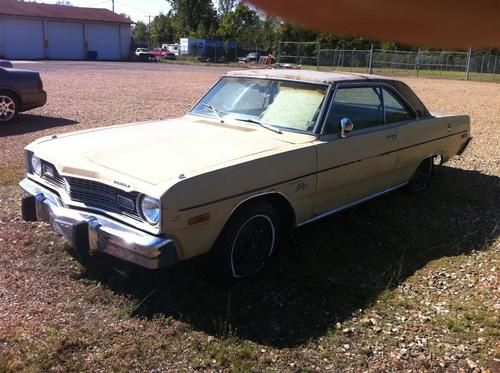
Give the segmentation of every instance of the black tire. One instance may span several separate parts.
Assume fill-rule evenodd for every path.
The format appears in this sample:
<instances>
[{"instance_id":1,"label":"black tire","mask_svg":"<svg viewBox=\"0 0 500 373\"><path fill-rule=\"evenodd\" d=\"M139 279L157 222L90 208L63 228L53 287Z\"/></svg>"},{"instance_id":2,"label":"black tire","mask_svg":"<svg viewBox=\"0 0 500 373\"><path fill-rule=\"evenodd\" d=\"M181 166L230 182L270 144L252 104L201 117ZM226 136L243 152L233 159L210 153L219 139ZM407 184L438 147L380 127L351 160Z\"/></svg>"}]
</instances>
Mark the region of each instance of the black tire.
<instances>
[{"instance_id":1,"label":"black tire","mask_svg":"<svg viewBox=\"0 0 500 373\"><path fill-rule=\"evenodd\" d=\"M433 157L430 157L425 159L420 163L412 177L409 181L405 188L409 192L413 193L417 193L422 191L426 189L429 185L431 177L433 173L434 166L434 162Z\"/></svg>"},{"instance_id":2,"label":"black tire","mask_svg":"<svg viewBox=\"0 0 500 373\"><path fill-rule=\"evenodd\" d=\"M18 97L10 91L0 91L0 123L6 123L10 122L15 119L18 115L20 107L20 103Z\"/></svg>"},{"instance_id":3,"label":"black tire","mask_svg":"<svg viewBox=\"0 0 500 373\"><path fill-rule=\"evenodd\" d=\"M280 239L280 222L278 213L272 206L264 202L257 202L242 207L230 219L224 228L211 251L210 271L215 270L217 277L227 280L234 280L251 276L262 269L270 255L274 253Z\"/></svg>"}]
</instances>

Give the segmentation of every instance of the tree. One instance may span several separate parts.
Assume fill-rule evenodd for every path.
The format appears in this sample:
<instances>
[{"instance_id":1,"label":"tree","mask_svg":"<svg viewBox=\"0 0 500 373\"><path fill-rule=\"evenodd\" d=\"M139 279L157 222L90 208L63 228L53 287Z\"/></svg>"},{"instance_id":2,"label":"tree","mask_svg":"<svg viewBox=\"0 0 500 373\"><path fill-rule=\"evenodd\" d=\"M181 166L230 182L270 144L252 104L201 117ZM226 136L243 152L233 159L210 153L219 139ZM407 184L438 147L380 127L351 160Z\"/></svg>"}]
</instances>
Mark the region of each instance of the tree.
<instances>
[{"instance_id":1,"label":"tree","mask_svg":"<svg viewBox=\"0 0 500 373\"><path fill-rule=\"evenodd\" d=\"M281 22L275 17L268 16L264 15L260 22L259 39L259 44L263 50L270 51L276 53L275 47L276 48L281 38L282 28Z\"/></svg>"},{"instance_id":2,"label":"tree","mask_svg":"<svg viewBox=\"0 0 500 373\"><path fill-rule=\"evenodd\" d=\"M119 13L119 15L131 21L132 21L130 16L125 13L121 12L123 13Z\"/></svg>"},{"instance_id":3,"label":"tree","mask_svg":"<svg viewBox=\"0 0 500 373\"><path fill-rule=\"evenodd\" d=\"M151 24L151 40L154 45L160 45L164 43L173 43L176 39L176 31L174 25L174 20L171 14L163 15L165 14L161 14L154 18Z\"/></svg>"},{"instance_id":4,"label":"tree","mask_svg":"<svg viewBox=\"0 0 500 373\"><path fill-rule=\"evenodd\" d=\"M218 20L216 11L211 0L167 0L171 7L171 15L173 18L173 22L176 33L176 38L191 36L196 37L212 37L217 27Z\"/></svg>"},{"instance_id":5,"label":"tree","mask_svg":"<svg viewBox=\"0 0 500 373\"><path fill-rule=\"evenodd\" d=\"M58 1L57 0L56 5L69 6L73 6L71 2L69 1L61 0L63 1Z\"/></svg>"},{"instance_id":6,"label":"tree","mask_svg":"<svg viewBox=\"0 0 500 373\"><path fill-rule=\"evenodd\" d=\"M259 38L260 19L256 11L253 10L244 5L240 4L233 11L228 13L222 18L217 31L217 36L225 40L237 40L241 43L255 44L258 42Z\"/></svg>"},{"instance_id":7,"label":"tree","mask_svg":"<svg viewBox=\"0 0 500 373\"><path fill-rule=\"evenodd\" d=\"M132 37L135 45L136 44L145 44L147 40L147 33L148 35L147 27L145 23L141 21L138 21L135 25L132 31Z\"/></svg>"},{"instance_id":8,"label":"tree","mask_svg":"<svg viewBox=\"0 0 500 373\"><path fill-rule=\"evenodd\" d=\"M237 0L218 0L218 9L221 16L223 17L234 9Z\"/></svg>"}]
</instances>

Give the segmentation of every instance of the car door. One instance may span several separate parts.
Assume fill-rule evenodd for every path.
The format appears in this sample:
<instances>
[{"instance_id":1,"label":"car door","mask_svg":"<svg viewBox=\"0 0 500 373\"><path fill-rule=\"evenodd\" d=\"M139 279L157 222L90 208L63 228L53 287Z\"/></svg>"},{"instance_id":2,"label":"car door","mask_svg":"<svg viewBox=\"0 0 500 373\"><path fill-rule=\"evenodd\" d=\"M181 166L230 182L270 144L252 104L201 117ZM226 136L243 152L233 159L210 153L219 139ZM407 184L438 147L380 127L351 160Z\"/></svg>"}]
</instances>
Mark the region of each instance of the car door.
<instances>
[{"instance_id":1,"label":"car door","mask_svg":"<svg viewBox=\"0 0 500 373\"><path fill-rule=\"evenodd\" d=\"M436 136L436 125L430 120L425 120L417 119L416 113L404 99L391 87L386 85L382 87L384 106L386 124L393 128L397 131L398 139L398 149L396 163L396 176L401 183L407 181L411 176L421 161L428 156L431 151L427 149L426 143L429 137ZM440 131L437 136L438 137L445 133L445 131Z\"/></svg>"},{"instance_id":2,"label":"car door","mask_svg":"<svg viewBox=\"0 0 500 373\"><path fill-rule=\"evenodd\" d=\"M317 187L317 195L315 200L314 213L318 215L356 203L394 187L398 182L395 172L398 138L396 129L385 124L385 117L381 86L377 84L351 84L339 85L336 89L328 111L317 148L318 164ZM343 118L349 118L353 124L353 130L340 137L340 123Z\"/></svg>"}]
</instances>

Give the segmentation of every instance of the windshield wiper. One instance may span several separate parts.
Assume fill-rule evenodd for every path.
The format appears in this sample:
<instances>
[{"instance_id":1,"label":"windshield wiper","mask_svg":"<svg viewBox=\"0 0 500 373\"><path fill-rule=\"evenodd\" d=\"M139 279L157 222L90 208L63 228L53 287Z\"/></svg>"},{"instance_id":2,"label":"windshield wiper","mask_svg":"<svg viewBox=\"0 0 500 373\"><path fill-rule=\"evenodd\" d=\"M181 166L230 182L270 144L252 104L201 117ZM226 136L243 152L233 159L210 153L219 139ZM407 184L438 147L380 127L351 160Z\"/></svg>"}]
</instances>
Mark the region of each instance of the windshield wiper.
<instances>
[{"instance_id":1,"label":"windshield wiper","mask_svg":"<svg viewBox=\"0 0 500 373\"><path fill-rule=\"evenodd\" d=\"M256 124L264 128L274 132L277 133L281 134L284 133L280 130L268 124L252 119L249 118L245 119L240 118L236 118L236 120L245 122L252 123Z\"/></svg>"},{"instance_id":2,"label":"windshield wiper","mask_svg":"<svg viewBox=\"0 0 500 373\"><path fill-rule=\"evenodd\" d=\"M213 111L215 115L216 115L220 122L220 123L224 123L224 121L220 115L219 116L219 111L220 113L224 113L224 112L211 105L204 103L202 103L202 107L203 106Z\"/></svg>"}]
</instances>

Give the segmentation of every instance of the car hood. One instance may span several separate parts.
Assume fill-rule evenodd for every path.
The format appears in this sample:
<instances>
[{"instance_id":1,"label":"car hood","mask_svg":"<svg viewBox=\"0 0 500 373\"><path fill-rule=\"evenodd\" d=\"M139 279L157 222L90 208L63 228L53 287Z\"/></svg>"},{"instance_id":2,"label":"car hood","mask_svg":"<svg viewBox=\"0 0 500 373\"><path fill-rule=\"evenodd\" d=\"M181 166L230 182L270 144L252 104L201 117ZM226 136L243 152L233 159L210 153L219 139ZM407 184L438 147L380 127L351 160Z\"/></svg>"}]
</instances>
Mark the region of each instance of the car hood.
<instances>
[{"instance_id":1,"label":"car hood","mask_svg":"<svg viewBox=\"0 0 500 373\"><path fill-rule=\"evenodd\" d=\"M44 139L32 148L37 155L54 163L62 173L103 178L108 169L115 179L117 174L124 175L124 184L131 184L130 179L136 179L146 183L157 185L168 180L185 178L265 153L292 146L297 143L315 140L313 136L297 134L279 134L253 126L227 123L221 124L214 120L190 116L177 119L115 126L71 133Z\"/></svg>"}]
</instances>

